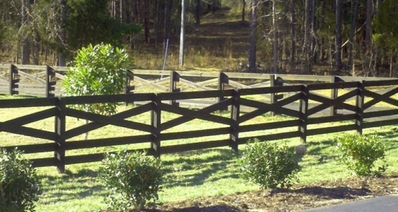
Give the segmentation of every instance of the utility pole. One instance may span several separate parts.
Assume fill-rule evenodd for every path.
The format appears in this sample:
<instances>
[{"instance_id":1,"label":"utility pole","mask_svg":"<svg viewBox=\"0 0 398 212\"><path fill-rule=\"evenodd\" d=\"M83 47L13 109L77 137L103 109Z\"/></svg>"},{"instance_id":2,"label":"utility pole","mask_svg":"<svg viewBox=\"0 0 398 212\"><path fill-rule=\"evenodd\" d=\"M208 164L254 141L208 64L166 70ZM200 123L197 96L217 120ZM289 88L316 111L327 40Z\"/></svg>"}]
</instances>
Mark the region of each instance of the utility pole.
<instances>
[{"instance_id":1,"label":"utility pole","mask_svg":"<svg viewBox=\"0 0 398 212\"><path fill-rule=\"evenodd\" d=\"M185 0L181 0L181 23L180 38L180 42L179 59L179 66L182 67L183 67L184 63L184 46L185 28Z\"/></svg>"}]
</instances>

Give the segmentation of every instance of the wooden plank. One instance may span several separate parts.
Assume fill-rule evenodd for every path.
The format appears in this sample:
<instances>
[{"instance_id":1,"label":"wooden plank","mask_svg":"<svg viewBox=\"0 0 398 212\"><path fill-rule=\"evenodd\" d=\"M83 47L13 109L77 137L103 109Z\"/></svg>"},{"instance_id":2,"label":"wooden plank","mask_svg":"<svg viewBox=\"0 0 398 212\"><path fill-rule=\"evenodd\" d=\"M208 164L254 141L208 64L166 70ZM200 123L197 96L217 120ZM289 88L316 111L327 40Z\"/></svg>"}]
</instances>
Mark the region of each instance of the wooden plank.
<instances>
[{"instance_id":1,"label":"wooden plank","mask_svg":"<svg viewBox=\"0 0 398 212\"><path fill-rule=\"evenodd\" d=\"M27 78L35 82L37 82L41 84L45 84L46 83L45 80L41 79L36 76L26 73L20 70L18 71L18 75L23 76L26 78Z\"/></svg>"},{"instance_id":2,"label":"wooden plank","mask_svg":"<svg viewBox=\"0 0 398 212\"><path fill-rule=\"evenodd\" d=\"M132 121L116 118L113 116L109 116L101 115L83 111L75 110L76 109L65 108L64 112L67 116L79 118L85 120L89 120L93 122L101 123L103 125L111 125L132 129L138 130L146 132L151 132L151 128L150 125L147 125L140 123Z\"/></svg>"},{"instance_id":3,"label":"wooden plank","mask_svg":"<svg viewBox=\"0 0 398 212\"><path fill-rule=\"evenodd\" d=\"M201 82L197 82L197 85L202 86L212 85L212 83L215 87L217 85L218 81L218 76L217 74L217 78L206 80Z\"/></svg>"},{"instance_id":4,"label":"wooden plank","mask_svg":"<svg viewBox=\"0 0 398 212\"><path fill-rule=\"evenodd\" d=\"M67 130L64 135L66 140L67 139L68 139L75 136L83 134L83 133L91 131L107 125L107 124L95 122L91 122L82 126ZM144 105L137 107L131 109L111 116L117 119L123 119L140 114L148 111L151 110L151 104L149 103Z\"/></svg>"},{"instance_id":5,"label":"wooden plank","mask_svg":"<svg viewBox=\"0 0 398 212\"><path fill-rule=\"evenodd\" d=\"M160 85L155 82L154 82L147 80L144 79L137 76L134 76L134 80L136 80L140 82L140 83L144 83L147 87L148 86L155 88L164 92L168 92L169 90L169 88Z\"/></svg>"},{"instance_id":6,"label":"wooden plank","mask_svg":"<svg viewBox=\"0 0 398 212\"><path fill-rule=\"evenodd\" d=\"M39 144L22 145L14 146L0 146L0 147L10 151L16 148L26 154L34 153L49 152L54 151L55 149L55 144L53 143L43 143Z\"/></svg>"},{"instance_id":7,"label":"wooden plank","mask_svg":"<svg viewBox=\"0 0 398 212\"><path fill-rule=\"evenodd\" d=\"M348 82L349 81L356 81L360 82L365 81L376 81L391 80L398 79L396 78L380 77L370 77L354 76L356 77L352 76L339 76L339 78L341 78L343 80Z\"/></svg>"},{"instance_id":8,"label":"wooden plank","mask_svg":"<svg viewBox=\"0 0 398 212\"><path fill-rule=\"evenodd\" d=\"M357 129L355 124L350 125L336 126L324 128L312 129L308 129L307 132L307 136L316 135L331 133L338 132L342 132L346 131L355 130Z\"/></svg>"},{"instance_id":9,"label":"wooden plank","mask_svg":"<svg viewBox=\"0 0 398 212\"><path fill-rule=\"evenodd\" d=\"M364 129L367 128L379 127L382 126L395 125L397 124L397 120L395 119L390 119L386 120L374 121L369 122L365 122L363 123L363 127Z\"/></svg>"},{"instance_id":10,"label":"wooden plank","mask_svg":"<svg viewBox=\"0 0 398 212\"><path fill-rule=\"evenodd\" d=\"M226 97L231 96L232 96L233 92L232 88L231 90L226 90L218 91L220 90L204 91L193 91L189 92L171 93L159 93L158 96L159 96L161 100L179 100L188 99L207 98L215 98L219 96L221 94Z\"/></svg>"},{"instance_id":11,"label":"wooden plank","mask_svg":"<svg viewBox=\"0 0 398 212\"><path fill-rule=\"evenodd\" d=\"M330 80L330 76L318 75L303 75L285 74L277 74L276 77L280 77L285 81L308 81L317 82L315 81L324 82L329 82Z\"/></svg>"},{"instance_id":12,"label":"wooden plank","mask_svg":"<svg viewBox=\"0 0 398 212\"><path fill-rule=\"evenodd\" d=\"M196 83L194 83L191 81L181 78L180 77L180 82L182 82L185 86L190 87L195 89L199 89L205 91L210 90L214 90L214 89L204 86L200 85Z\"/></svg>"},{"instance_id":13,"label":"wooden plank","mask_svg":"<svg viewBox=\"0 0 398 212\"><path fill-rule=\"evenodd\" d=\"M319 124L324 123L337 122L351 120L355 120L356 118L356 114L343 114L343 115L325 116L312 118L308 118L308 124Z\"/></svg>"},{"instance_id":14,"label":"wooden plank","mask_svg":"<svg viewBox=\"0 0 398 212\"><path fill-rule=\"evenodd\" d=\"M339 89L348 88L357 88L358 86L358 82L341 82L337 83L329 83L315 84L311 84L307 85L308 89L311 91L315 90L332 89L336 89L341 88Z\"/></svg>"},{"instance_id":15,"label":"wooden plank","mask_svg":"<svg viewBox=\"0 0 398 212\"><path fill-rule=\"evenodd\" d=\"M78 155L70 156L66 156L65 159L65 164L67 165L83 163L96 162L101 161L104 159L105 153L93 153L95 154ZM135 149L133 150L127 150L127 152L131 152L142 151L149 152L149 149ZM116 152L108 152L111 153L118 153Z\"/></svg>"},{"instance_id":16,"label":"wooden plank","mask_svg":"<svg viewBox=\"0 0 398 212\"><path fill-rule=\"evenodd\" d=\"M365 87L365 88L369 86L392 86L390 85L394 86L398 85L398 79L391 79L381 80L376 78L375 80L369 81L367 80L363 82L363 83Z\"/></svg>"},{"instance_id":17,"label":"wooden plank","mask_svg":"<svg viewBox=\"0 0 398 212\"><path fill-rule=\"evenodd\" d=\"M255 124L245 125L240 125L239 128L239 132L241 133L245 132L249 132L261 130L274 129L278 128L291 127L295 127L299 125L299 120L290 120L286 121L282 121L266 123Z\"/></svg>"},{"instance_id":18,"label":"wooden plank","mask_svg":"<svg viewBox=\"0 0 398 212\"><path fill-rule=\"evenodd\" d=\"M10 81L6 78L0 75L0 80L6 82Z\"/></svg>"},{"instance_id":19,"label":"wooden plank","mask_svg":"<svg viewBox=\"0 0 398 212\"><path fill-rule=\"evenodd\" d=\"M161 108L165 111L182 115L183 116L168 121L168 122L163 123L161 129L164 130L184 123L194 119L199 119L217 123L229 125L231 120L228 118L218 116L210 114L210 113L225 107L231 105L232 101L233 100L229 99L228 100L215 104L217 106L216 108L213 104L213 107L207 107L206 110L204 109L196 111L184 108L173 107L173 106L165 104L162 103ZM211 109L212 111L209 110Z\"/></svg>"},{"instance_id":20,"label":"wooden plank","mask_svg":"<svg viewBox=\"0 0 398 212\"><path fill-rule=\"evenodd\" d=\"M3 123L0 123L0 132L2 131L16 134L21 135L29 136L31 137L45 139L50 140L54 140L55 136L55 133L37 129L30 128L22 126L13 126L7 125Z\"/></svg>"},{"instance_id":21,"label":"wooden plank","mask_svg":"<svg viewBox=\"0 0 398 212\"><path fill-rule=\"evenodd\" d=\"M55 158L39 158L35 159L31 159L30 161L32 162L32 166L36 168L41 167L56 166L56 162Z\"/></svg>"},{"instance_id":22,"label":"wooden plank","mask_svg":"<svg viewBox=\"0 0 398 212\"><path fill-rule=\"evenodd\" d=\"M108 95L88 96L76 96L62 97L62 98L65 102L67 105L74 104L86 104L99 103L120 102L120 103L125 102L131 103L135 101L150 101L152 97L153 93L141 93L137 94L122 94Z\"/></svg>"},{"instance_id":23,"label":"wooden plank","mask_svg":"<svg viewBox=\"0 0 398 212\"><path fill-rule=\"evenodd\" d=\"M184 123L194 119L193 117L186 116L182 116L171 120L170 120L161 124L161 128L162 130L166 130L170 128ZM225 100L225 101L214 104L204 108L197 111L195 112L200 113L208 114L210 113L218 110L221 108L231 104L232 100ZM168 111L168 106L164 107L164 105L162 105L162 110L167 111Z\"/></svg>"},{"instance_id":24,"label":"wooden plank","mask_svg":"<svg viewBox=\"0 0 398 212\"><path fill-rule=\"evenodd\" d=\"M285 139L290 138L299 137L300 135L298 131L293 131L291 132L275 133L259 136L253 136L241 137L239 140L239 144L246 144L248 140L249 141L252 140L257 139L261 141L268 141Z\"/></svg>"},{"instance_id":25,"label":"wooden plank","mask_svg":"<svg viewBox=\"0 0 398 212\"><path fill-rule=\"evenodd\" d=\"M264 80L269 80L270 78L270 74L262 73L254 73L236 72L223 72L231 79L247 79Z\"/></svg>"},{"instance_id":26,"label":"wooden plank","mask_svg":"<svg viewBox=\"0 0 398 212\"><path fill-rule=\"evenodd\" d=\"M381 94L371 91L365 89L363 92L365 97L369 97L373 98L373 99L365 103L363 107L364 109L365 110L370 107L381 101L391 104L395 106L398 106L398 101L394 99L393 99L390 97L398 92L398 87L397 87L383 94Z\"/></svg>"},{"instance_id":27,"label":"wooden plank","mask_svg":"<svg viewBox=\"0 0 398 212\"><path fill-rule=\"evenodd\" d=\"M203 142L186 144L177 145L167 146L163 146L162 149L162 153L168 154L173 153L196 150L212 148L227 146L229 145L229 139L222 139L224 140L219 140Z\"/></svg>"},{"instance_id":28,"label":"wooden plank","mask_svg":"<svg viewBox=\"0 0 398 212\"><path fill-rule=\"evenodd\" d=\"M398 109L382 109L384 110L380 110L368 112L364 112L363 117L366 118L370 118L386 116L397 115L398 113Z\"/></svg>"},{"instance_id":29,"label":"wooden plank","mask_svg":"<svg viewBox=\"0 0 398 212\"><path fill-rule=\"evenodd\" d=\"M26 124L41 120L51 117L55 116L56 112L56 108L51 108L49 109L37 112L23 116L10 120L4 122L1 124L8 125L17 126L21 126Z\"/></svg>"},{"instance_id":30,"label":"wooden plank","mask_svg":"<svg viewBox=\"0 0 398 212\"><path fill-rule=\"evenodd\" d=\"M192 131L183 132L179 131L180 132L162 133L161 136L162 142L169 140L182 139L187 139L187 138L212 136L216 135L220 135L224 134L227 135L230 131L230 127L222 127L220 128L209 129L201 130L196 130L192 129Z\"/></svg>"},{"instance_id":31,"label":"wooden plank","mask_svg":"<svg viewBox=\"0 0 398 212\"><path fill-rule=\"evenodd\" d=\"M112 146L123 145L134 144L143 143L147 142L148 144L151 140L151 135L149 134L147 135L128 136L120 137L107 138L99 139L92 139L81 141L69 141L65 143L65 149L68 150L82 149L100 147Z\"/></svg>"},{"instance_id":32,"label":"wooden plank","mask_svg":"<svg viewBox=\"0 0 398 212\"><path fill-rule=\"evenodd\" d=\"M0 108L10 108L27 107L31 107L50 106L55 106L58 98L33 98L29 99L4 99L0 100Z\"/></svg>"},{"instance_id":33,"label":"wooden plank","mask_svg":"<svg viewBox=\"0 0 398 212\"><path fill-rule=\"evenodd\" d=\"M293 85L295 86L291 86L273 87L266 87L256 88L244 89L240 89L241 95L245 95L260 94L278 93L291 92L301 92L301 89L302 85Z\"/></svg>"}]
</instances>

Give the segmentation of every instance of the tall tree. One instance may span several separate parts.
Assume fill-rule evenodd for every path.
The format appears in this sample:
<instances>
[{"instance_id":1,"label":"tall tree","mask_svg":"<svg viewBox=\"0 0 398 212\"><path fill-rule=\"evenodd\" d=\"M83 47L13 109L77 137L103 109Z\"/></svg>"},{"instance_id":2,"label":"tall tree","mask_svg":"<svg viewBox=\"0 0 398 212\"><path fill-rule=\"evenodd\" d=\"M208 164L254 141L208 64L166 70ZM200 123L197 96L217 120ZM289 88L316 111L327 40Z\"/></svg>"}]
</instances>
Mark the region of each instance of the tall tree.
<instances>
[{"instance_id":1,"label":"tall tree","mask_svg":"<svg viewBox=\"0 0 398 212\"><path fill-rule=\"evenodd\" d=\"M257 0L250 0L250 26L249 45L249 71L251 72L255 72L256 70L256 55L257 29Z\"/></svg>"},{"instance_id":2,"label":"tall tree","mask_svg":"<svg viewBox=\"0 0 398 212\"><path fill-rule=\"evenodd\" d=\"M343 0L336 0L336 20L335 33L336 31L335 38L335 54L336 56L335 60L336 64L336 69L337 73L339 73L342 65L341 54L342 39L341 35L342 25L342 16L343 4Z\"/></svg>"},{"instance_id":3,"label":"tall tree","mask_svg":"<svg viewBox=\"0 0 398 212\"><path fill-rule=\"evenodd\" d=\"M290 0L290 13L291 17L290 22L291 31L290 29L291 35L291 42L290 59L290 71L292 72L296 69L295 66L295 62L296 44L296 38L295 40L296 35L296 31L295 27L296 23L296 15L294 1L296 0Z\"/></svg>"},{"instance_id":4,"label":"tall tree","mask_svg":"<svg viewBox=\"0 0 398 212\"><path fill-rule=\"evenodd\" d=\"M64 50L66 43L66 29L67 13L66 15L67 7L66 0L60 0L61 10L61 20L59 37L60 43ZM65 66L66 64L64 51L61 48L60 51L58 53L58 65L61 66Z\"/></svg>"},{"instance_id":5,"label":"tall tree","mask_svg":"<svg viewBox=\"0 0 398 212\"><path fill-rule=\"evenodd\" d=\"M28 27L27 28L28 22L28 13L27 15L28 0L21 0L22 2L21 14L22 18L22 22L21 27L23 30L21 31L25 32L21 34L22 40L21 64L28 64L30 55L29 52L29 44L28 37L26 32Z\"/></svg>"}]
</instances>

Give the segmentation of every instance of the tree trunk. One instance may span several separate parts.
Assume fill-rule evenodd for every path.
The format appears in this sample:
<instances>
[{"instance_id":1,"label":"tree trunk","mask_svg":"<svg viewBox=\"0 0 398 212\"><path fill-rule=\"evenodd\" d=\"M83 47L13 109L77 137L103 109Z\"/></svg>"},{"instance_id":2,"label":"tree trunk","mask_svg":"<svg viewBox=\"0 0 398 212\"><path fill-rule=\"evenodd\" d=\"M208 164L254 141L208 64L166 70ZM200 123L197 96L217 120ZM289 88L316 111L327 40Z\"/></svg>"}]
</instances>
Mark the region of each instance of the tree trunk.
<instances>
[{"instance_id":1,"label":"tree trunk","mask_svg":"<svg viewBox=\"0 0 398 212\"><path fill-rule=\"evenodd\" d=\"M171 12L171 0L166 0L165 11L165 20L164 41L165 46L168 40L170 36L170 30Z\"/></svg>"},{"instance_id":2,"label":"tree trunk","mask_svg":"<svg viewBox=\"0 0 398 212\"><path fill-rule=\"evenodd\" d=\"M246 0L242 0L242 6L241 21L244 22L245 22L245 14Z\"/></svg>"},{"instance_id":3,"label":"tree trunk","mask_svg":"<svg viewBox=\"0 0 398 212\"><path fill-rule=\"evenodd\" d=\"M200 25L201 9L201 0L196 0L197 6L196 4L196 9L195 14L196 12L195 16L196 14L195 18L196 16L196 25L198 26Z\"/></svg>"},{"instance_id":4,"label":"tree trunk","mask_svg":"<svg viewBox=\"0 0 398 212\"><path fill-rule=\"evenodd\" d=\"M348 65L351 65L352 67L353 61L353 54L354 42L354 37L356 29L357 12L359 3L359 0L355 0L353 5L352 8L351 26L350 29L349 39L350 45L349 43L348 61Z\"/></svg>"},{"instance_id":5,"label":"tree trunk","mask_svg":"<svg viewBox=\"0 0 398 212\"><path fill-rule=\"evenodd\" d=\"M342 66L341 55L342 37L341 39L342 21L342 6L343 0L336 0L336 23L335 34L336 38L335 39L335 50L336 56L335 60L336 66L336 73L339 73Z\"/></svg>"},{"instance_id":6,"label":"tree trunk","mask_svg":"<svg viewBox=\"0 0 398 212\"><path fill-rule=\"evenodd\" d=\"M256 46L257 36L256 38L257 25L256 21L257 17L257 0L251 0L250 3L250 27L249 46L249 72L255 72L256 70Z\"/></svg>"},{"instance_id":7,"label":"tree trunk","mask_svg":"<svg viewBox=\"0 0 398 212\"><path fill-rule=\"evenodd\" d=\"M28 37L26 33L23 33L22 43L21 62L23 64L29 64L29 59L30 55L29 50L29 44ZM22 28L27 28L28 18L27 12L28 0L22 0L22 6L21 10L22 20Z\"/></svg>"},{"instance_id":8,"label":"tree trunk","mask_svg":"<svg viewBox=\"0 0 398 212\"><path fill-rule=\"evenodd\" d=\"M278 71L278 49L277 51L278 45L277 31L276 24L276 11L275 0L273 0L272 3L272 16L273 34L273 72L275 75Z\"/></svg>"},{"instance_id":9,"label":"tree trunk","mask_svg":"<svg viewBox=\"0 0 398 212\"><path fill-rule=\"evenodd\" d=\"M60 49L58 53L58 65L61 66L66 66L65 56L63 52L64 47L65 49L66 37L66 20L67 16L66 11L67 6L66 4L66 0L60 0L61 8L61 17L60 36Z\"/></svg>"},{"instance_id":10,"label":"tree trunk","mask_svg":"<svg viewBox=\"0 0 398 212\"><path fill-rule=\"evenodd\" d=\"M371 38L372 34L371 32L372 28L371 26L373 6L373 1L371 0L367 0L366 5L366 22L365 27L366 25L365 36L365 44L364 67L366 74L369 74L370 70L370 66L371 48Z\"/></svg>"},{"instance_id":11,"label":"tree trunk","mask_svg":"<svg viewBox=\"0 0 398 212\"><path fill-rule=\"evenodd\" d=\"M144 1L144 20L145 36L145 42L148 43L149 43L149 35L150 37L149 32L149 3L148 1Z\"/></svg>"},{"instance_id":12,"label":"tree trunk","mask_svg":"<svg viewBox=\"0 0 398 212\"><path fill-rule=\"evenodd\" d=\"M294 3L295 0L290 0L290 4L291 22L291 45L290 62L290 72L292 73L294 72L296 68L295 67L295 58L296 44L295 35L296 37L295 28L296 16L295 12Z\"/></svg>"}]
</instances>

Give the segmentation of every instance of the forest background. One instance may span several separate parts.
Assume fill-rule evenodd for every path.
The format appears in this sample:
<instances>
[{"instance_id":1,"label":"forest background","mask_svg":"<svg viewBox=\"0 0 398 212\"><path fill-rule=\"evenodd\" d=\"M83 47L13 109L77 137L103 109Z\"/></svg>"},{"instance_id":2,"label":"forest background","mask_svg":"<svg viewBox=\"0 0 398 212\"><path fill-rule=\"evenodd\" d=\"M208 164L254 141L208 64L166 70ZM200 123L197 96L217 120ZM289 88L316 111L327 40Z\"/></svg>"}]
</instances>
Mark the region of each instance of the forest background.
<instances>
[{"instance_id":1,"label":"forest background","mask_svg":"<svg viewBox=\"0 0 398 212\"><path fill-rule=\"evenodd\" d=\"M342 75L383 76L397 76L398 24L398 0L205 0L0 0L0 63L36 64L64 66L73 59L74 53L82 47L103 42L126 48L134 58L135 68L148 69L162 69L166 46L168 47L166 69L263 72L272 73L289 73ZM179 66L179 55L182 3L185 2L185 66Z\"/></svg>"}]
</instances>

